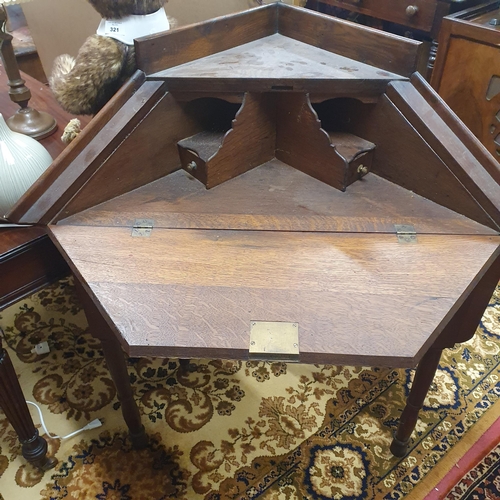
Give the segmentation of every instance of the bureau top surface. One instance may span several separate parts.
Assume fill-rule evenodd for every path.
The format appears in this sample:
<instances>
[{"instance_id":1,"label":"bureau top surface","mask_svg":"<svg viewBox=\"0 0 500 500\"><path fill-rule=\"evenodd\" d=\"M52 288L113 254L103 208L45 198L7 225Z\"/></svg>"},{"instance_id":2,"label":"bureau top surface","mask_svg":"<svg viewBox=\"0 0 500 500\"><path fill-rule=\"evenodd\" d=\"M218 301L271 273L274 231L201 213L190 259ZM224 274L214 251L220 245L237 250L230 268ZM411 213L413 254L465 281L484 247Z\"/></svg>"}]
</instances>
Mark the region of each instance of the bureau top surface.
<instances>
[{"instance_id":1,"label":"bureau top surface","mask_svg":"<svg viewBox=\"0 0 500 500\"><path fill-rule=\"evenodd\" d=\"M226 90L228 81L244 81L247 89L249 81L270 80L279 82L280 86L296 83L304 86L324 80L329 90L336 85L340 85L342 81L348 81L351 85L357 81L361 81L366 85L370 82L375 84L403 78L401 76L332 52L327 51L277 33L272 35L199 59L152 74L149 78L155 80L166 80L170 89L175 83L192 86L214 85L216 79L218 85L225 85Z\"/></svg>"}]
</instances>

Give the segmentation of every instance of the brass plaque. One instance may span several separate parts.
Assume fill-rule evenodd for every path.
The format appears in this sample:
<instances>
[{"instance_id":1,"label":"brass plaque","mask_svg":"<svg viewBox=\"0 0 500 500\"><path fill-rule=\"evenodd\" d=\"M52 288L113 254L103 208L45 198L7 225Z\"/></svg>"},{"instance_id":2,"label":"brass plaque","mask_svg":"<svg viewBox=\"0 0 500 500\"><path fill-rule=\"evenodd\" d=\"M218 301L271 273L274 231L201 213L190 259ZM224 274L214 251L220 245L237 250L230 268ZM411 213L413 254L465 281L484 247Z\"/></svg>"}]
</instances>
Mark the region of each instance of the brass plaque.
<instances>
[{"instance_id":1,"label":"brass plaque","mask_svg":"<svg viewBox=\"0 0 500 500\"><path fill-rule=\"evenodd\" d=\"M249 355L250 359L275 360L298 362L300 357L299 346L299 338L298 333L299 327L298 323L251 321Z\"/></svg>"}]
</instances>

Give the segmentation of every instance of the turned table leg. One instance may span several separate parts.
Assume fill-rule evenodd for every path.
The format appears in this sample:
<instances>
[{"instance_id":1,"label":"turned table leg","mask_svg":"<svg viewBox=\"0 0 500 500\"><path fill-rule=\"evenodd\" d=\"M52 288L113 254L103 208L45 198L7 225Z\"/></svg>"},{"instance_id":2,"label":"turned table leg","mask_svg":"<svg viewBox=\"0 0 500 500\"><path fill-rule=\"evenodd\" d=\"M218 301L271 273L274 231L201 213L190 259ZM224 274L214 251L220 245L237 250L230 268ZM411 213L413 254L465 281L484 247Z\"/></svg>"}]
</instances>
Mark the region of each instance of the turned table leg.
<instances>
[{"instance_id":1,"label":"turned table leg","mask_svg":"<svg viewBox=\"0 0 500 500\"><path fill-rule=\"evenodd\" d=\"M137 448L142 448L148 445L148 438L143 425L138 407L134 398L124 354L121 345L116 336L102 316L95 305L80 284L74 281L87 318L91 334L100 340L106 362L112 378L116 387L119 400L121 404L122 412L125 422L129 430L129 435L133 446Z\"/></svg>"},{"instance_id":2,"label":"turned table leg","mask_svg":"<svg viewBox=\"0 0 500 500\"><path fill-rule=\"evenodd\" d=\"M6 350L2 347L2 343L0 338L0 406L3 410L8 420L16 432L22 445L22 453L24 458L30 463L43 470L54 468L58 461L53 457L47 457L47 451L48 447L45 439L39 435L38 431L34 425L14 368Z\"/></svg>"},{"instance_id":3,"label":"turned table leg","mask_svg":"<svg viewBox=\"0 0 500 500\"><path fill-rule=\"evenodd\" d=\"M400 419L399 425L390 448L392 454L398 457L404 457L406 454L411 435L415 427L418 417L419 412L422 407L429 388L433 380L441 357L442 349L437 349L431 348L424 356L418 365L407 402Z\"/></svg>"}]
</instances>

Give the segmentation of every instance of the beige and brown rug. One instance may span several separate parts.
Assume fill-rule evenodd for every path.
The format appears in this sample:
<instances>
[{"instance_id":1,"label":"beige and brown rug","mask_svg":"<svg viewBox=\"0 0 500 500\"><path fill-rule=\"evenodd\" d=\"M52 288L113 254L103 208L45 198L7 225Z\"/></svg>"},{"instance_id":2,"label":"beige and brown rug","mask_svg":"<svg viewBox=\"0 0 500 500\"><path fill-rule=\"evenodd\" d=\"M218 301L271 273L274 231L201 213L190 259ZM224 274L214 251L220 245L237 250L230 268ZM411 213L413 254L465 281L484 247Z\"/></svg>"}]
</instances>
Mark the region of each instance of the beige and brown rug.
<instances>
[{"instance_id":1,"label":"beige and brown rug","mask_svg":"<svg viewBox=\"0 0 500 500\"><path fill-rule=\"evenodd\" d=\"M66 435L96 418L104 419L104 426L65 440L49 439L49 452L60 460L57 468L43 475L23 461L15 434L0 411L0 500L67 499L131 500L176 499L250 499L281 500L310 499L383 499L422 498L500 412L500 288L496 292L473 340L446 352L416 428L409 455L403 459L393 458L388 449L413 376L411 371L384 368L209 360L194 360L196 368L188 373L179 369L177 359L129 359L129 372L151 443L144 451L130 448L114 387L97 343L88 333L84 315L73 293L72 280L65 279L0 313L0 324L27 399L39 403L51 434ZM47 340L52 352L40 356L30 352L35 344ZM362 329L363 297L359 297L360 325Z\"/></svg>"}]
</instances>

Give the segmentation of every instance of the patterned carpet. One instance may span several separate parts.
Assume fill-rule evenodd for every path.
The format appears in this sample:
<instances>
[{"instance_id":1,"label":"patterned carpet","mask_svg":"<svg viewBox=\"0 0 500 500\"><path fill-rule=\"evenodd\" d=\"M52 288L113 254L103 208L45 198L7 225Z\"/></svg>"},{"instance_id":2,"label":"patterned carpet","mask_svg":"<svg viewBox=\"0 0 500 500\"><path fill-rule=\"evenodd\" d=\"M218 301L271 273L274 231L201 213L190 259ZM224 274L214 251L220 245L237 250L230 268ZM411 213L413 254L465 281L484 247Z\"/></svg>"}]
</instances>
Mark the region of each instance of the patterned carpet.
<instances>
[{"instance_id":1,"label":"patterned carpet","mask_svg":"<svg viewBox=\"0 0 500 500\"><path fill-rule=\"evenodd\" d=\"M500 498L500 446L498 446L482 459L481 462L465 474L446 496L446 500L475 500L490 499L492 500Z\"/></svg>"},{"instance_id":2,"label":"patterned carpet","mask_svg":"<svg viewBox=\"0 0 500 500\"><path fill-rule=\"evenodd\" d=\"M151 442L147 450L132 450L126 434L116 393L97 343L86 331L85 317L73 293L71 280L63 280L0 313L0 322L8 348L27 398L40 404L50 433L66 435L96 418L104 419L104 426L65 440L49 439L49 452L60 460L57 468L43 475L23 461L15 434L0 411L0 490L4 500L84 498L123 500L182 499L246 499L283 500L306 499L392 499L424 497L421 481L487 418L499 413L500 385L500 288L492 299L474 339L447 351L426 401L408 456L401 460L390 455L389 446L412 379L412 371L378 368L212 360L195 360L191 371L181 370L177 359L129 359L129 371L136 397ZM53 350L40 356L31 352L34 345L47 339Z\"/></svg>"}]
</instances>

